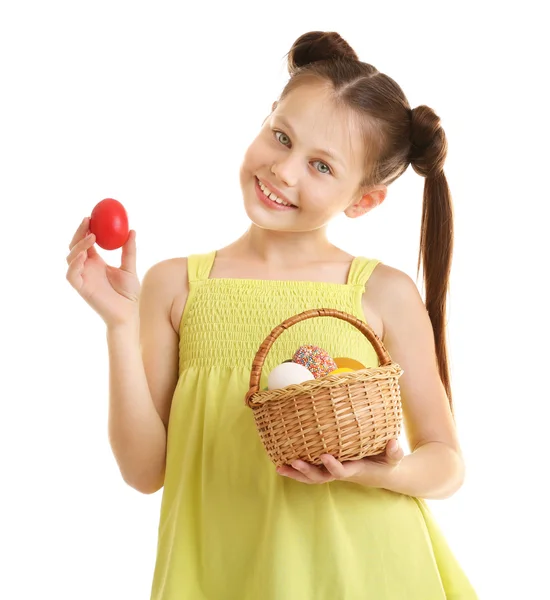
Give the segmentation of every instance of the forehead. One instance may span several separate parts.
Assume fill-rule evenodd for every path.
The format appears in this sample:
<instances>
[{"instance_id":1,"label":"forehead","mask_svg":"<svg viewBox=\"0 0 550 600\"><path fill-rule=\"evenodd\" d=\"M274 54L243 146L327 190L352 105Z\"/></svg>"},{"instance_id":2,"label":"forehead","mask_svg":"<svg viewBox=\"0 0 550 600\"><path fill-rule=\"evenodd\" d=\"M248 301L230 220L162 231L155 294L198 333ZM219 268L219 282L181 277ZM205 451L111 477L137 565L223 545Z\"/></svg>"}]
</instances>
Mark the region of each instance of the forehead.
<instances>
[{"instance_id":1,"label":"forehead","mask_svg":"<svg viewBox=\"0 0 550 600\"><path fill-rule=\"evenodd\" d=\"M299 86L287 95L277 106L272 117L273 122L278 121L291 126L294 134L293 144L299 144L308 149L318 149L334 155L344 167L353 169L361 165L364 159L364 145L359 120L356 113L349 109L336 103L330 88L322 84L310 84Z\"/></svg>"}]
</instances>

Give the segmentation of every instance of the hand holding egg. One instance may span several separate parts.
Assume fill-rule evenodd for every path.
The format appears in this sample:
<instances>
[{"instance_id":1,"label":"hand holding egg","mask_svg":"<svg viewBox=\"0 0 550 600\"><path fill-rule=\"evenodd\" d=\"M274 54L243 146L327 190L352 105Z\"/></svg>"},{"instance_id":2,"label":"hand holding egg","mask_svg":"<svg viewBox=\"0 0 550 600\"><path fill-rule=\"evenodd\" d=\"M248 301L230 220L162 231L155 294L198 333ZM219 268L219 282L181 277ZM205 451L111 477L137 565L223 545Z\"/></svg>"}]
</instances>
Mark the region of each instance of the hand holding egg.
<instances>
[{"instance_id":1,"label":"hand holding egg","mask_svg":"<svg viewBox=\"0 0 550 600\"><path fill-rule=\"evenodd\" d=\"M68 266L66 278L83 299L98 313L108 327L134 322L138 317L138 300L141 287L136 271L136 254L135 231L124 233L124 220L120 221L115 220L117 207L111 204L111 209L115 208L110 222L108 211L109 204L104 204L100 202L92 213L92 218L84 218L77 229L69 245L69 253L66 258ZM121 265L119 269L107 265L94 246L96 240L103 248L112 249L118 245L125 235L127 239L122 248ZM101 236L101 245L96 236Z\"/></svg>"}]
</instances>

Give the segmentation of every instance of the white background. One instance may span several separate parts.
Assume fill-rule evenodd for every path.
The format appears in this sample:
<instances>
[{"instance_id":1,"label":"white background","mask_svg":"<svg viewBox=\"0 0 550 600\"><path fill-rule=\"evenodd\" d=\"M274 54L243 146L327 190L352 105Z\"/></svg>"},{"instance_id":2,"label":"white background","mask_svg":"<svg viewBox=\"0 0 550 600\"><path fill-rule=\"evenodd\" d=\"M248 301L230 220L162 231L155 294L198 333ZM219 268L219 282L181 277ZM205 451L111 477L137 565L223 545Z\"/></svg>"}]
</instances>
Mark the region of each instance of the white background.
<instances>
[{"instance_id":1,"label":"white background","mask_svg":"<svg viewBox=\"0 0 550 600\"><path fill-rule=\"evenodd\" d=\"M77 226L99 200L112 196L125 204L137 235L139 276L158 260L222 247L242 234L247 226L238 179L240 160L288 78L283 57L298 36L309 30L337 30L365 60L400 83L412 105L429 104L440 116L450 144L446 170L455 205L456 237L449 306L449 338L457 422L468 469L467 482L451 499L429 502L449 543L483 599L547 597L548 503L541 491L548 478L546 440L548 433L548 298L543 294L548 264L548 100L543 91L548 72L541 2L314 2L151 3L111 1L88 2L3 2L0 11L0 47L1 353L1 448L0 597L13 600L49 597L59 599L148 600L153 569L161 494L142 495L123 483L107 441L107 350L103 322L65 281L67 246ZM350 253L373 256L416 277L423 180L410 169L391 188L386 203L360 220L338 219L331 225L331 239ZM111 264L119 264L120 251L101 252Z\"/></svg>"}]
</instances>

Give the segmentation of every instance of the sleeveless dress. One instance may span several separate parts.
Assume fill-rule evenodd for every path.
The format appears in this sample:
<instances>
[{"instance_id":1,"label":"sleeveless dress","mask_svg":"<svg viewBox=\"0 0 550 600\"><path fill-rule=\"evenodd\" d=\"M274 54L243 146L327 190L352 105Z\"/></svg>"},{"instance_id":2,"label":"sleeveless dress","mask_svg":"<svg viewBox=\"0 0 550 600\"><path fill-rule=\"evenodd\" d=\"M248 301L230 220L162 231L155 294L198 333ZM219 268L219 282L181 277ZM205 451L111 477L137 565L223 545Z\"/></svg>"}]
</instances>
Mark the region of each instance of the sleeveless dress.
<instances>
[{"instance_id":1,"label":"sleeveless dress","mask_svg":"<svg viewBox=\"0 0 550 600\"><path fill-rule=\"evenodd\" d=\"M180 324L179 379L173 397L167 437L167 460L158 531L158 544L151 594L152 600L468 600L478 598L447 544L423 500L385 490L338 481L320 485L303 484L277 474L260 441L251 409L244 403L255 353L272 329L286 319L305 310L325 307L343 310L365 321L361 300L369 276L380 261L363 257L353 259L346 284L243 279L209 279L216 252L188 256L189 295ZM318 317L297 323L278 338L267 355L262 373L261 388L267 386L267 374L303 344L317 344L334 357L352 357L366 366L378 366L378 358L369 341L350 323L331 317Z\"/></svg>"}]
</instances>

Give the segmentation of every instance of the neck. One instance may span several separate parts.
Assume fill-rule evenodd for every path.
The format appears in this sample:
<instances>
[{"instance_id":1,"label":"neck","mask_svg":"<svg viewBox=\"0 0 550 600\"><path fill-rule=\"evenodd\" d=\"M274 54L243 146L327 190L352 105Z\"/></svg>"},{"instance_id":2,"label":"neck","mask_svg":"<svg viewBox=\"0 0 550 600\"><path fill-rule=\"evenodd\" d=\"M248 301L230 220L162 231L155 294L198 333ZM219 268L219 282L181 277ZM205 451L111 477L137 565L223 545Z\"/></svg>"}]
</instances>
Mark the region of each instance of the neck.
<instances>
[{"instance_id":1,"label":"neck","mask_svg":"<svg viewBox=\"0 0 550 600\"><path fill-rule=\"evenodd\" d=\"M253 262L257 262L276 267L289 267L315 262L333 257L338 250L327 238L326 226L315 231L299 232L281 232L263 229L252 224L246 233L233 244L231 249L236 253L245 255Z\"/></svg>"}]
</instances>

